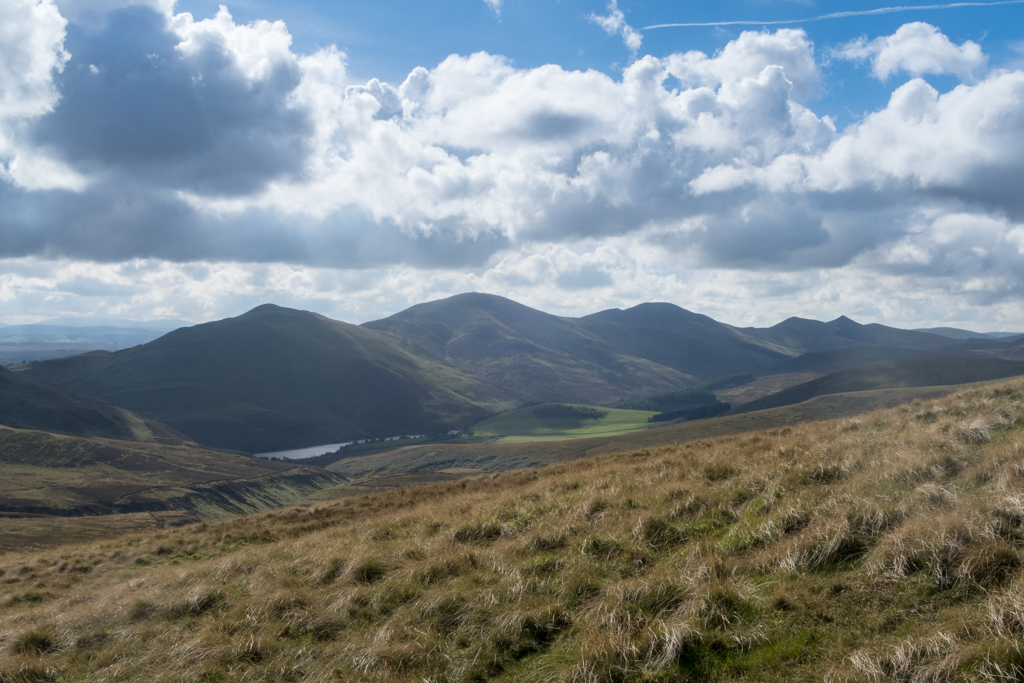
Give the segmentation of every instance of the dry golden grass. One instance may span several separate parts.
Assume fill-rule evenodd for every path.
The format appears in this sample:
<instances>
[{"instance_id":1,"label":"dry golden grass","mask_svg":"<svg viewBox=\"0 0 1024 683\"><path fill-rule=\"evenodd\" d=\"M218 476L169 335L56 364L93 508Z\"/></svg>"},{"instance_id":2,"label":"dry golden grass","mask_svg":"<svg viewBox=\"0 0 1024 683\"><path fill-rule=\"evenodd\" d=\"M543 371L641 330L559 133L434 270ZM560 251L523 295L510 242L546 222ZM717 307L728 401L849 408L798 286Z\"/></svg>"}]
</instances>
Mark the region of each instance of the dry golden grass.
<instances>
[{"instance_id":1,"label":"dry golden grass","mask_svg":"<svg viewBox=\"0 0 1024 683\"><path fill-rule=\"evenodd\" d=\"M1024 676L1024 382L1017 381L848 419L596 457L542 468L394 491L75 547L0 556L0 681L560 681L565 682L713 680L904 681L1017 680Z\"/></svg>"}]
</instances>

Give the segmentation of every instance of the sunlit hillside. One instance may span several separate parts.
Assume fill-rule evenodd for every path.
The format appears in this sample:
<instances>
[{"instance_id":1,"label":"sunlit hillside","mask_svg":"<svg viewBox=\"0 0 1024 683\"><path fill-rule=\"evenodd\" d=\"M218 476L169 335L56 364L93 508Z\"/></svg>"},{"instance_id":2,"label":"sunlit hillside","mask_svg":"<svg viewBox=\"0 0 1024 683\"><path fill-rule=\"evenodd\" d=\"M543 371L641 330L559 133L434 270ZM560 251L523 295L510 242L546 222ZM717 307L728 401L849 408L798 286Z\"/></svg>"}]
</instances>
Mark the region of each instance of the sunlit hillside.
<instances>
[{"instance_id":1,"label":"sunlit hillside","mask_svg":"<svg viewBox=\"0 0 1024 683\"><path fill-rule=\"evenodd\" d=\"M847 419L614 454L456 482L388 492L75 547L0 556L0 681L677 681L681 680L878 681L1018 680L1024 673L1024 494L1024 381L1018 380Z\"/></svg>"},{"instance_id":2,"label":"sunlit hillside","mask_svg":"<svg viewBox=\"0 0 1024 683\"><path fill-rule=\"evenodd\" d=\"M507 443L610 436L647 429L653 426L647 421L657 413L651 411L627 410L589 406L554 404L541 404L504 413L473 426L473 436L497 438Z\"/></svg>"}]
</instances>

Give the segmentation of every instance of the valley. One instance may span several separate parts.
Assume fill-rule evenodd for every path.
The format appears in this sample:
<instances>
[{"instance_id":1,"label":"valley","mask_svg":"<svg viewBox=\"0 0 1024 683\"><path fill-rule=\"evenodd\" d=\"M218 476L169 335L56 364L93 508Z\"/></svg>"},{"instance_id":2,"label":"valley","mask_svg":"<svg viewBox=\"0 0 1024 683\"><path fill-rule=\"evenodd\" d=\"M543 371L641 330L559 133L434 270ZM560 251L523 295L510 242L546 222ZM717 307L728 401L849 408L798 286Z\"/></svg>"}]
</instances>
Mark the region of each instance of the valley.
<instances>
[{"instance_id":1,"label":"valley","mask_svg":"<svg viewBox=\"0 0 1024 683\"><path fill-rule=\"evenodd\" d=\"M454 430L464 432L485 419L532 402L612 406L618 402L691 389L729 377L824 375L876 362L952 358L1024 360L1022 340L963 339L838 319L828 323L793 318L770 328L736 328L670 304L643 304L627 310L613 309L578 318L560 318L494 295L470 293L416 306L387 318L357 326L305 312L265 304L239 317L175 330L147 344L111 353L99 351L61 359L11 366L20 377L58 384L72 391L119 406L169 427L206 446L253 453L264 453L405 434L442 435ZM742 394L733 386L733 397L749 398L759 390Z\"/></svg>"},{"instance_id":2,"label":"valley","mask_svg":"<svg viewBox=\"0 0 1024 683\"><path fill-rule=\"evenodd\" d=\"M263 305L238 318L179 329L140 346L0 369L0 463L6 476L0 486L0 508L14 542L53 519L55 528L75 528L86 536L221 518L307 501L324 500L475 475L542 466L624 450L655 447L850 416L946 394L964 387L1024 374L1020 338L1001 340L961 334L954 337L856 323L844 318L828 323L791 319L769 329L738 329L666 304L649 304L572 319L558 318L492 295L467 294L427 304L364 326L349 325L305 312ZM39 544L75 537L41 534Z\"/></svg>"},{"instance_id":3,"label":"valley","mask_svg":"<svg viewBox=\"0 0 1024 683\"><path fill-rule=\"evenodd\" d=\"M1024 416L1022 340L940 335L853 323L790 320L767 330L733 328L669 305L647 305L575 319L556 318L497 297L465 294L359 327L276 306L261 306L238 318L181 329L137 347L0 368L0 681L65 679L122 681L278 679L397 681L448 680L566 681L784 680L866 680L913 647L912 676L943 667L950 677L994 676L1014 664L1015 622L976 618L1016 602L1023 547L1015 493ZM938 627L945 651L931 644Z\"/></svg>"}]
</instances>

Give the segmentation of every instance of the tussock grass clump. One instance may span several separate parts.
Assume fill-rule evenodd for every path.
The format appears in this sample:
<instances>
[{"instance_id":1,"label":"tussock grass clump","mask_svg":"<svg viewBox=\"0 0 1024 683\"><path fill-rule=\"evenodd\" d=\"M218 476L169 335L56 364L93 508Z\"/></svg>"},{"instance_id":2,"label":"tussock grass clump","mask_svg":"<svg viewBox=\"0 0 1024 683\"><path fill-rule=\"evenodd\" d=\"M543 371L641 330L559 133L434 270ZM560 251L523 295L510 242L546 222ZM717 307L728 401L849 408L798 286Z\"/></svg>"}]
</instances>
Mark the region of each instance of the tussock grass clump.
<instances>
[{"instance_id":1,"label":"tussock grass clump","mask_svg":"<svg viewBox=\"0 0 1024 683\"><path fill-rule=\"evenodd\" d=\"M837 422L825 422L602 456L535 469L387 492L87 545L0 555L0 680L150 681L546 681L608 683L729 680L892 681L1021 680L1024 665L1024 382L1017 381Z\"/></svg>"}]
</instances>

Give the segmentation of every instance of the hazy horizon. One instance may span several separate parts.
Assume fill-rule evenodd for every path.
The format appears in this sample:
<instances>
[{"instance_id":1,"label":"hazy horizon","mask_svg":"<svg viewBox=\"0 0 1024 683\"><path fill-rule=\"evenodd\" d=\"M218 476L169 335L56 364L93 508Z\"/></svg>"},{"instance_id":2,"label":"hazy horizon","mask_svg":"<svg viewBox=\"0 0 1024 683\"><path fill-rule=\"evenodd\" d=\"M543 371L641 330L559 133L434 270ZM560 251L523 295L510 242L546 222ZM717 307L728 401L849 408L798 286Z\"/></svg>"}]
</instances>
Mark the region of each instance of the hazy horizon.
<instances>
[{"instance_id":1,"label":"hazy horizon","mask_svg":"<svg viewBox=\"0 0 1024 683\"><path fill-rule=\"evenodd\" d=\"M276 305L291 308L295 307L268 301L253 307L223 316L204 320L188 320L165 318L154 318L146 320L108 319L92 317L88 316L41 320L34 323L20 323L10 324L0 322L0 327L35 324L43 324L77 326L83 326L87 324L103 325L124 326L134 322L144 325L150 325L165 321L193 325L241 316L259 306L267 304ZM1018 329L1005 329L1001 330L973 329L965 330L984 334L1020 334L1024 328L1024 324ZM334 318L351 324L360 325L388 317L402 311L394 311L384 315L368 318L364 320L345 320ZM951 328L952 329L966 329L947 325L938 325L928 328L903 326L891 323L884 323L891 327L910 330ZM789 318L785 318L765 325L744 326L731 324L728 320L715 320L736 327L771 327ZM577 315L560 317L579 318L610 309L600 308L591 311L587 311ZM800 316L795 317L822 322L831 322L841 317L851 317L843 315L830 319ZM299 307L297 310L305 310L329 317L333 317L321 311ZM860 324L872 324L878 321L853 319ZM412 307L421 303L429 303L436 299L412 303ZM641 302L645 303L672 303L670 302ZM703 314L698 310L689 312ZM547 313L543 309L535 309Z\"/></svg>"}]
</instances>

